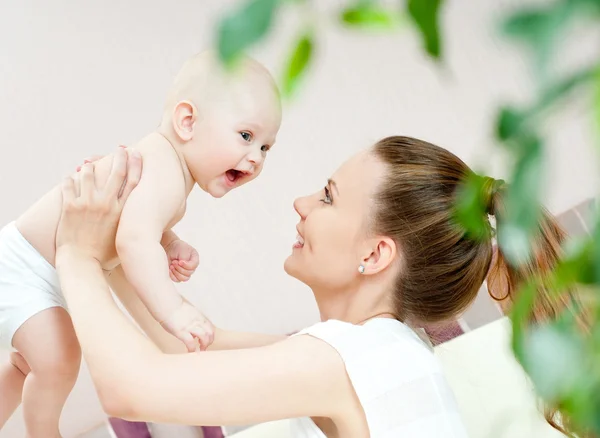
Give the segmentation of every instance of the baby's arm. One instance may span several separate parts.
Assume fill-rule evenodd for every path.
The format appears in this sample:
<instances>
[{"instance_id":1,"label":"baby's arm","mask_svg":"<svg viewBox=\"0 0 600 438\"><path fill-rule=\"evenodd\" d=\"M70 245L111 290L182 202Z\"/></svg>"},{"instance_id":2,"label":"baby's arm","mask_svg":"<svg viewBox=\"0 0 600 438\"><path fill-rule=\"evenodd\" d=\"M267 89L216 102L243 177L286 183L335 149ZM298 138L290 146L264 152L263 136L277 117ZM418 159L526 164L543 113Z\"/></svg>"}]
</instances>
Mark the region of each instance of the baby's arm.
<instances>
[{"instance_id":1,"label":"baby's arm","mask_svg":"<svg viewBox=\"0 0 600 438\"><path fill-rule=\"evenodd\" d=\"M144 157L144 167L141 181L128 199L122 213L116 239L117 251L127 278L154 319L163 324L163 327L185 343L189 350L193 350L197 343L187 329L199 320L204 321L202 315L186 303L177 291L170 279L167 256L161 244L164 230L169 227L185 202L185 186L179 163L170 157L149 155Z\"/></svg>"},{"instance_id":2,"label":"baby's arm","mask_svg":"<svg viewBox=\"0 0 600 438\"><path fill-rule=\"evenodd\" d=\"M157 346L165 353L185 353L185 347L175 338L169 334L152 318L147 309L142 303L123 273L122 267L119 266L112 271L107 278L111 288L129 313L140 327ZM238 332L221 329L216 327L214 339L208 350L222 350L250 348L268 345L287 338L286 336L255 333Z\"/></svg>"},{"instance_id":3,"label":"baby's arm","mask_svg":"<svg viewBox=\"0 0 600 438\"><path fill-rule=\"evenodd\" d=\"M167 257L161 244L161 239L164 231L175 217L185 200L184 184L181 171L159 157L144 156L144 168L141 181L130 196L122 212L116 239L117 250L127 277L154 318L161 322L181 305L182 299L169 279Z\"/></svg>"},{"instance_id":4,"label":"baby's arm","mask_svg":"<svg viewBox=\"0 0 600 438\"><path fill-rule=\"evenodd\" d=\"M107 280L112 290L128 312L146 335L165 353L177 354L186 352L186 347L176 338L164 330L162 326L155 320L149 312L147 307L143 304L139 296L125 276L122 266L118 266L106 275Z\"/></svg>"},{"instance_id":5,"label":"baby's arm","mask_svg":"<svg viewBox=\"0 0 600 438\"><path fill-rule=\"evenodd\" d=\"M174 241L179 239L179 237L170 229L165 231L162 235L161 240L161 245L165 248L171 243Z\"/></svg>"}]
</instances>

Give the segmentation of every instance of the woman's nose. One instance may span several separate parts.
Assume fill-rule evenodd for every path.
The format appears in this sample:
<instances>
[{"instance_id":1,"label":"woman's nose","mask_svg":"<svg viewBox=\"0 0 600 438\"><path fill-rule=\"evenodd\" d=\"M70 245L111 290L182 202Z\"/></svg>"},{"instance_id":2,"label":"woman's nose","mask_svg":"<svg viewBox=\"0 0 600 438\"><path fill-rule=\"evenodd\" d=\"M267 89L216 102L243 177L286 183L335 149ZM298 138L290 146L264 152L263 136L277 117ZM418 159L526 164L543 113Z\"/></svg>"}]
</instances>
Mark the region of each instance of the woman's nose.
<instances>
[{"instance_id":1,"label":"woman's nose","mask_svg":"<svg viewBox=\"0 0 600 438\"><path fill-rule=\"evenodd\" d=\"M295 210L299 215L302 219L306 219L309 209L309 197L302 197L295 199L295 200L293 204Z\"/></svg>"}]
</instances>

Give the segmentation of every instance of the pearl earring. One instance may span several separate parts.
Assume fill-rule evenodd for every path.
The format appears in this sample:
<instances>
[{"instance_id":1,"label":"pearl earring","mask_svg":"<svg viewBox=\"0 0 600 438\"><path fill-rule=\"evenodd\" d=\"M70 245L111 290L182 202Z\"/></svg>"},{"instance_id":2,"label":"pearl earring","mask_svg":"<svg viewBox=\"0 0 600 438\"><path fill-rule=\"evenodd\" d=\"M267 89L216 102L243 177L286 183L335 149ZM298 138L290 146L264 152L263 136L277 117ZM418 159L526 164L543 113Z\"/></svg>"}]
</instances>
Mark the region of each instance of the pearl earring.
<instances>
[{"instance_id":1,"label":"pearl earring","mask_svg":"<svg viewBox=\"0 0 600 438\"><path fill-rule=\"evenodd\" d=\"M365 270L365 266L361 264L358 268L358 272L361 274L364 274Z\"/></svg>"}]
</instances>

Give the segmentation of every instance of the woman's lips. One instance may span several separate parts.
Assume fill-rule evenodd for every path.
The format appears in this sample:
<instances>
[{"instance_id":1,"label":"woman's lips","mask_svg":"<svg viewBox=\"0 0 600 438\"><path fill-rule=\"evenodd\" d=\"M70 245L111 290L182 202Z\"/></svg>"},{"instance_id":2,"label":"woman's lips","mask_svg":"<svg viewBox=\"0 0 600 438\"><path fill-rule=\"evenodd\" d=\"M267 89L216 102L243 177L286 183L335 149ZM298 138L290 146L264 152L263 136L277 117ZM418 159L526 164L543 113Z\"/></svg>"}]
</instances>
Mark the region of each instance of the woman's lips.
<instances>
[{"instance_id":1,"label":"woman's lips","mask_svg":"<svg viewBox=\"0 0 600 438\"><path fill-rule=\"evenodd\" d=\"M304 240L302 236L298 235L297 234L296 241L293 245L293 248L302 248L304 245Z\"/></svg>"}]
</instances>

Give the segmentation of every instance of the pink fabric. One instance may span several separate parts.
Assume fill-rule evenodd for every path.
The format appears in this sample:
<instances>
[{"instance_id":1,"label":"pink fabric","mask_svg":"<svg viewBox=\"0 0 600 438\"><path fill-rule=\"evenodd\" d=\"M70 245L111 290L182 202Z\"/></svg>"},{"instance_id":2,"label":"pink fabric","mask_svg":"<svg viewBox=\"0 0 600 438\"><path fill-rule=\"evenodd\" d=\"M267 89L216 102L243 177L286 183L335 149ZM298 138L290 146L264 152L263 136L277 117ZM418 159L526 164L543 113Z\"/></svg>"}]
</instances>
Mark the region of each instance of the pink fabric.
<instances>
[{"instance_id":1,"label":"pink fabric","mask_svg":"<svg viewBox=\"0 0 600 438\"><path fill-rule=\"evenodd\" d=\"M205 426L201 428L204 435L204 438L224 438L224 436L221 427L207 427Z\"/></svg>"},{"instance_id":2,"label":"pink fabric","mask_svg":"<svg viewBox=\"0 0 600 438\"><path fill-rule=\"evenodd\" d=\"M117 418L109 418L109 422L117 438L151 438L151 434L148 427L147 423L143 422L132 422ZM204 426L201 427L204 437L205 438L224 438L224 437L221 427L212 427Z\"/></svg>"},{"instance_id":3,"label":"pink fabric","mask_svg":"<svg viewBox=\"0 0 600 438\"><path fill-rule=\"evenodd\" d=\"M117 418L109 418L109 422L117 438L151 438L151 435L147 425L145 422L132 422Z\"/></svg>"},{"instance_id":4,"label":"pink fabric","mask_svg":"<svg viewBox=\"0 0 600 438\"><path fill-rule=\"evenodd\" d=\"M463 334L464 332L456 320L452 320L441 324L429 326L425 327L425 331L428 335L434 345L438 345L448 341Z\"/></svg>"}]
</instances>

